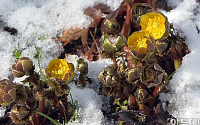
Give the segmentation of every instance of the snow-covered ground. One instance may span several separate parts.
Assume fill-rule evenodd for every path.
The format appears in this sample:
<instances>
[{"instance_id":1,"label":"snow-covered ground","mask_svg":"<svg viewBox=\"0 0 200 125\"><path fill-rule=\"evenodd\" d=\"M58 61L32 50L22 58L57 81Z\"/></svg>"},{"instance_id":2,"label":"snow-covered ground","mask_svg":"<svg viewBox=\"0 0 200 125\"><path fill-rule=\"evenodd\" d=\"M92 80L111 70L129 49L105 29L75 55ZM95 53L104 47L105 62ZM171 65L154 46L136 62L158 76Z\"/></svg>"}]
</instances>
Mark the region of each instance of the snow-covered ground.
<instances>
[{"instance_id":1,"label":"snow-covered ground","mask_svg":"<svg viewBox=\"0 0 200 125\"><path fill-rule=\"evenodd\" d=\"M87 27L93 19L83 14L83 10L88 7L96 4L102 2L109 5L113 10L117 8L122 0L87 0L87 2L82 0L0 0L0 18L0 72L0 79L7 78L11 71L11 65L14 61L13 54L13 50L16 48L22 51L22 56L29 56L34 62L38 72L37 61L34 57L36 52L35 45L39 48L42 48L42 55L41 62L43 68L46 67L51 60L58 57L63 50L61 48L61 43L55 43L52 39L64 29L72 27ZM164 12L168 18L170 22L174 24L174 27L182 31L185 37L191 53L187 55L183 59L183 63L170 82L171 94L162 94L160 98L162 101L169 100L172 104L172 109L169 109L170 113L178 118L200 118L200 64L199 62L200 58L200 32L199 34L200 26L200 5L194 0L168 0L168 4L175 8L169 12ZM84 117L78 122L72 124L91 125L101 125L104 120L103 113L101 112L102 96L100 96L93 90L88 88L82 89L78 88L75 86L71 85L71 92L74 99L79 100L79 115ZM101 61L93 62L89 62L89 77L97 80L97 76L101 69L112 63L106 59ZM2 30L4 24L15 28L19 31L17 36L13 36ZM4 109L0 109L1 113Z\"/></svg>"}]
</instances>

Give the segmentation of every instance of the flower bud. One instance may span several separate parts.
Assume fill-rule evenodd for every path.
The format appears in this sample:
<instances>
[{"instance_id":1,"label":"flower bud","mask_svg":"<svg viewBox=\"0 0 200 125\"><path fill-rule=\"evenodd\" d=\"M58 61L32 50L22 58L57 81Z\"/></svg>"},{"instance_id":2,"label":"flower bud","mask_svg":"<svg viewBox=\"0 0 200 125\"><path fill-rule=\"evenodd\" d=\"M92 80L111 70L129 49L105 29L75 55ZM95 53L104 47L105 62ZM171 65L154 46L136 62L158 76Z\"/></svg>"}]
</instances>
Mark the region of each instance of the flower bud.
<instances>
[{"instance_id":1,"label":"flower bud","mask_svg":"<svg viewBox=\"0 0 200 125\"><path fill-rule=\"evenodd\" d=\"M153 64L155 65L147 67L144 69L144 74L143 81L144 81L148 84L146 84L149 88L152 87L157 86L159 84L164 83L168 81L166 78L168 77L166 72L157 64Z\"/></svg>"},{"instance_id":2,"label":"flower bud","mask_svg":"<svg viewBox=\"0 0 200 125\"><path fill-rule=\"evenodd\" d=\"M102 85L108 86L112 86L117 84L118 83L118 79L119 77L117 73L117 72L113 67L109 66L110 67L107 67L100 72L98 77L99 81L100 81L104 84Z\"/></svg>"},{"instance_id":3,"label":"flower bud","mask_svg":"<svg viewBox=\"0 0 200 125\"><path fill-rule=\"evenodd\" d=\"M10 113L10 117L15 124L24 123L29 120L30 112L25 106L14 105L11 110Z\"/></svg>"},{"instance_id":4,"label":"flower bud","mask_svg":"<svg viewBox=\"0 0 200 125\"><path fill-rule=\"evenodd\" d=\"M116 19L106 19L104 23L105 26L109 29L113 31L120 29L119 28L119 24Z\"/></svg>"},{"instance_id":5,"label":"flower bud","mask_svg":"<svg viewBox=\"0 0 200 125\"><path fill-rule=\"evenodd\" d=\"M32 60L31 60L27 57L23 57L21 58L16 60L14 64L12 66L12 72L15 77L21 77L25 75L29 75L33 73L34 69L33 63Z\"/></svg>"},{"instance_id":6,"label":"flower bud","mask_svg":"<svg viewBox=\"0 0 200 125\"><path fill-rule=\"evenodd\" d=\"M138 19L139 16L140 18L140 16L145 14L149 12L152 12L153 11L152 7L145 3L136 3L138 4L134 4L131 11L131 15L132 19L134 18Z\"/></svg>"},{"instance_id":7,"label":"flower bud","mask_svg":"<svg viewBox=\"0 0 200 125\"><path fill-rule=\"evenodd\" d=\"M127 41L124 35L121 35L116 37L107 35L103 35L101 38L102 43L103 42L102 46L105 52L108 53L114 53L119 51L123 49L123 47L127 45Z\"/></svg>"},{"instance_id":8,"label":"flower bud","mask_svg":"<svg viewBox=\"0 0 200 125\"><path fill-rule=\"evenodd\" d=\"M133 68L135 69L127 69L126 74L125 72L126 78L126 79L129 83L133 82L138 79L140 78L141 68L137 67Z\"/></svg>"},{"instance_id":9,"label":"flower bud","mask_svg":"<svg viewBox=\"0 0 200 125\"><path fill-rule=\"evenodd\" d=\"M151 100L149 100L150 98L149 99L149 94L145 89L139 88L138 88L135 93L135 97L137 102L143 104Z\"/></svg>"},{"instance_id":10,"label":"flower bud","mask_svg":"<svg viewBox=\"0 0 200 125\"><path fill-rule=\"evenodd\" d=\"M88 64L84 59L80 58L77 62L78 62L77 65L76 69L80 72L80 74L86 75L88 72Z\"/></svg>"},{"instance_id":11,"label":"flower bud","mask_svg":"<svg viewBox=\"0 0 200 125\"><path fill-rule=\"evenodd\" d=\"M29 91L28 87L21 84L13 83L12 81L4 79L5 80L1 80L0 83L0 102L1 106L9 106L12 102L16 101L17 103L20 99L20 101L25 101L27 99L27 95Z\"/></svg>"},{"instance_id":12,"label":"flower bud","mask_svg":"<svg viewBox=\"0 0 200 125\"><path fill-rule=\"evenodd\" d=\"M116 19L109 19L107 18L102 21L101 29L101 33L104 34L115 34L115 35L119 34L120 30L120 26Z\"/></svg>"},{"instance_id":13,"label":"flower bud","mask_svg":"<svg viewBox=\"0 0 200 125\"><path fill-rule=\"evenodd\" d=\"M16 100L16 94L17 88L16 86L12 81L4 79L5 80L1 80L0 83L0 102L1 106L6 107L4 106L9 106L12 102Z\"/></svg>"}]
</instances>

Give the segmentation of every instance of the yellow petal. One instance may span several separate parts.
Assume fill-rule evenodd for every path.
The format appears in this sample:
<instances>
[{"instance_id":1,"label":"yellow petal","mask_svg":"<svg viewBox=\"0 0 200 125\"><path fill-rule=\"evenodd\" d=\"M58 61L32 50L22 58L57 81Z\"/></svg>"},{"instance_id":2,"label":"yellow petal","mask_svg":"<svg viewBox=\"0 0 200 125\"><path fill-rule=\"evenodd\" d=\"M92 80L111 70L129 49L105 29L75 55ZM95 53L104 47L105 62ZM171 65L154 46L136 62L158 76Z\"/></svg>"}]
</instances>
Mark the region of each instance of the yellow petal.
<instances>
[{"instance_id":1,"label":"yellow petal","mask_svg":"<svg viewBox=\"0 0 200 125\"><path fill-rule=\"evenodd\" d=\"M54 59L49 63L48 68L45 69L46 74L48 78L52 77L67 81L69 81L69 77L72 77L68 75L70 74L74 74L74 69L72 69L68 62L66 60L62 59ZM74 78L73 76L72 80Z\"/></svg>"},{"instance_id":2,"label":"yellow petal","mask_svg":"<svg viewBox=\"0 0 200 125\"><path fill-rule=\"evenodd\" d=\"M156 39L156 40L162 38L165 34L167 30L168 26L167 28L168 23L167 25L168 22L166 17L161 13L155 12L150 12L152 13L148 13L141 16L140 24L143 32L148 34Z\"/></svg>"},{"instance_id":3,"label":"yellow petal","mask_svg":"<svg viewBox=\"0 0 200 125\"><path fill-rule=\"evenodd\" d=\"M128 45L129 49L132 49L140 53L146 53L147 43L151 42L150 38L147 36L148 35L142 32L134 32L133 34L128 37Z\"/></svg>"}]
</instances>

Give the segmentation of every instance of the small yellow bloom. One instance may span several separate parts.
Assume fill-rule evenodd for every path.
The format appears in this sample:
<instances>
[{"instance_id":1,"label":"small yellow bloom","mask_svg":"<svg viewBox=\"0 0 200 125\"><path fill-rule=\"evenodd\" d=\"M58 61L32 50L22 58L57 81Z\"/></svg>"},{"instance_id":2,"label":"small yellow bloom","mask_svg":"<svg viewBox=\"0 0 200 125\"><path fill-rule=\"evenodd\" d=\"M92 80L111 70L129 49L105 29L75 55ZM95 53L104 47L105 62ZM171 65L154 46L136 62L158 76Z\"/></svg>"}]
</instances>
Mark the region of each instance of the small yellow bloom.
<instances>
[{"instance_id":1,"label":"small yellow bloom","mask_svg":"<svg viewBox=\"0 0 200 125\"><path fill-rule=\"evenodd\" d=\"M62 59L53 59L49 64L47 68L45 70L46 74L48 78L52 77L67 81L68 82L70 82L74 77L74 68L73 64L67 62L66 60Z\"/></svg>"},{"instance_id":2,"label":"small yellow bloom","mask_svg":"<svg viewBox=\"0 0 200 125\"><path fill-rule=\"evenodd\" d=\"M149 43L153 43L152 42L150 39L145 33L141 32L135 32L133 33L128 38L128 45L129 49L132 49L138 52L139 53L146 53L147 44Z\"/></svg>"},{"instance_id":3,"label":"small yellow bloom","mask_svg":"<svg viewBox=\"0 0 200 125\"><path fill-rule=\"evenodd\" d=\"M152 13L148 13L141 16L141 19L140 24L143 32L144 32L150 35L150 36L154 37L155 40L159 39L166 36L168 33L169 28L169 24L167 19L162 13L154 12L150 12Z\"/></svg>"}]
</instances>

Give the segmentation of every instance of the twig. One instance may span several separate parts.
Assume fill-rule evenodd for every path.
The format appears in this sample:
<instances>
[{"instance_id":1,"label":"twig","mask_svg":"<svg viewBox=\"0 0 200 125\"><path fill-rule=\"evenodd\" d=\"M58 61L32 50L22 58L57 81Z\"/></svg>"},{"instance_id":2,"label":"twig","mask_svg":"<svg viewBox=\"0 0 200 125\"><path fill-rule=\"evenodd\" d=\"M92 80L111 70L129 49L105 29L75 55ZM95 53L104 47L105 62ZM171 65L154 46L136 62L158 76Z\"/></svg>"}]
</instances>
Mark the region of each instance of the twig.
<instances>
[{"instance_id":1,"label":"twig","mask_svg":"<svg viewBox=\"0 0 200 125\"><path fill-rule=\"evenodd\" d=\"M100 50L96 41L91 31L89 29L90 34L92 37L93 41L94 41L97 48L97 50L100 56L100 61L102 57L101 54Z\"/></svg>"}]
</instances>

